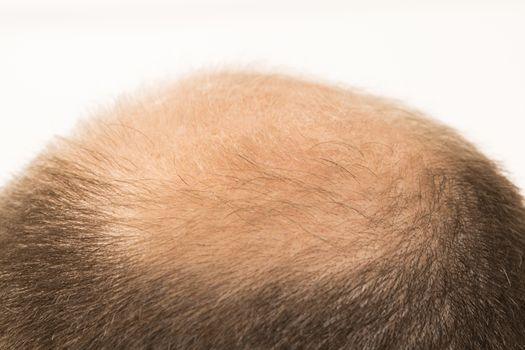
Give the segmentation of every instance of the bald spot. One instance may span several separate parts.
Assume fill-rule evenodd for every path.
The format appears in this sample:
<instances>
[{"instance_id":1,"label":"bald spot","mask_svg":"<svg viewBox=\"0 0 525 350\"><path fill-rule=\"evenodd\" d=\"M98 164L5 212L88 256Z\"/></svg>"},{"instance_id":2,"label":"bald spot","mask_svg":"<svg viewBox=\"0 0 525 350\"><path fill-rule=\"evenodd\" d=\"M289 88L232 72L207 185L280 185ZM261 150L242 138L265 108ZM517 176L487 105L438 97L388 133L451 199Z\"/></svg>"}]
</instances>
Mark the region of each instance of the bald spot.
<instances>
[{"instance_id":1,"label":"bald spot","mask_svg":"<svg viewBox=\"0 0 525 350\"><path fill-rule=\"evenodd\" d=\"M247 72L225 72L195 75L139 98L122 98L116 106L101 112L95 119L83 124L73 138L61 140L49 153L46 159L56 158L90 171L114 186L111 194L97 198L97 209L115 219L106 234L120 238L119 252L156 277L175 270L198 274L227 282L226 287L264 283L277 268L281 279L314 279L356 268L376 259L417 249L424 244L432 250L432 238L425 228L431 225L430 211L443 214L444 209L435 204L436 191L444 191L436 175L444 164L450 163L458 149L470 151L470 147L450 131L393 102L355 91L275 74L259 74Z\"/></svg>"}]
</instances>

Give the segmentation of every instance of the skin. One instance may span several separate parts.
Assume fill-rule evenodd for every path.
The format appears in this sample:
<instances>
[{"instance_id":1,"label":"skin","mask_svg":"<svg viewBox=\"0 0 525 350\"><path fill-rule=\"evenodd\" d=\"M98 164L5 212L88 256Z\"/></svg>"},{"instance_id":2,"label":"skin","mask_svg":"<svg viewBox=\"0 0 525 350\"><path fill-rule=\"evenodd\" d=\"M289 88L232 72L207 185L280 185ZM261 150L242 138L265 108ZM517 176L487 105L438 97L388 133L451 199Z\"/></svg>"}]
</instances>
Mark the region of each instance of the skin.
<instances>
[{"instance_id":1,"label":"skin","mask_svg":"<svg viewBox=\"0 0 525 350\"><path fill-rule=\"evenodd\" d=\"M442 145L429 143L425 127L433 132L445 130L421 118L417 112L407 110L393 102L342 89L280 75L270 75L247 72L223 72L192 76L172 86L166 86L138 101L124 99L114 108L106 111L80 128L78 134L56 147L60 157L83 162L96 168L98 175L122 182L122 191L131 193L121 199L140 203L140 209L118 209L127 226L123 250L147 266L155 265L159 272L167 266L209 274L226 273L231 284L237 285L248 276L271 276L272 270L286 266L291 274L308 275L313 278L329 264L333 273L364 263L392 249L401 249L426 238L415 235L404 237L392 232L391 228L412 220L427 207L426 200L433 186L425 172L435 164L444 164L448 155ZM383 209L393 205L391 198L398 200L397 217L382 222ZM468 146L447 130L462 148ZM140 182L142 188L132 185Z\"/></svg>"}]
</instances>

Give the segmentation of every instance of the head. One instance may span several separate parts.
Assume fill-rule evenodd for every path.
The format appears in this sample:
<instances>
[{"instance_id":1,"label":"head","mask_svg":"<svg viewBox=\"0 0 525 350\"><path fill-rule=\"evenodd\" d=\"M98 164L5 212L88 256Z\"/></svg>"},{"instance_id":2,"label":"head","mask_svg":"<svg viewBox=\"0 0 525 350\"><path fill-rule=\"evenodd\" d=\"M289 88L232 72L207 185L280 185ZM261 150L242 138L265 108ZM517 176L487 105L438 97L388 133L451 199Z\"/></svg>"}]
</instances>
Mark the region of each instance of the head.
<instances>
[{"instance_id":1,"label":"head","mask_svg":"<svg viewBox=\"0 0 525 350\"><path fill-rule=\"evenodd\" d=\"M146 349L519 349L525 345L525 212L519 192L500 172L497 167L457 133L396 102L352 90L280 75L245 72L197 74L138 98L124 98L80 125L73 135L55 140L0 194L0 347L8 349Z\"/></svg>"}]
</instances>

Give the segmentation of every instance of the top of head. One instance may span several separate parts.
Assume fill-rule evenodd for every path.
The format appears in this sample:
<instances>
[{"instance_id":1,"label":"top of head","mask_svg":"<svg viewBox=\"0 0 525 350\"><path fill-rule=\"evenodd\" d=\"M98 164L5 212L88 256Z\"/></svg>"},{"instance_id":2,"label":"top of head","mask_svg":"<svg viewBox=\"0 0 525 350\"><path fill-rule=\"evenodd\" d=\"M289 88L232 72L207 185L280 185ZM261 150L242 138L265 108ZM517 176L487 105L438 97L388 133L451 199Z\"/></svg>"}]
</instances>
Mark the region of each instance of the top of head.
<instances>
[{"instance_id":1,"label":"top of head","mask_svg":"<svg viewBox=\"0 0 525 350\"><path fill-rule=\"evenodd\" d=\"M91 167L100 178L116 184L123 194L112 202L108 210L137 229L123 233L131 238L125 248L126 254L138 254L144 259L156 259L159 264L180 264L189 269L202 269L209 272L216 268L243 275L285 264L300 270L324 269L324 263L339 261L352 264L375 257L398 244L407 244L424 237L424 232L409 235L405 231L428 207L438 176L445 175L437 172L458 147L469 147L450 131L422 119L415 113L383 99L280 75L229 73L193 76L173 86L166 87L140 100L122 101L116 106L84 126L74 138L60 145L54 156ZM454 139L454 144L446 144L440 140L443 132ZM307 267L303 259L311 261Z\"/></svg>"},{"instance_id":2,"label":"top of head","mask_svg":"<svg viewBox=\"0 0 525 350\"><path fill-rule=\"evenodd\" d=\"M31 165L25 176L14 182L5 194L12 200L6 211L12 217L6 227L20 226L30 234L37 230L46 232L46 244L59 252L76 244L75 253L91 264L63 269L80 269L95 282L98 270L112 282L99 290L150 289L158 284L166 310L180 310L179 298L192 294L187 289L192 282L216 305L240 302L248 313L254 302L239 295L279 287L271 299L314 303L321 294L333 302L308 312L317 315L320 326L335 316L323 313L337 305L346 305L351 328L340 334L336 344L357 344L349 334L359 337L368 335L377 346L386 340L382 335L402 324L406 326L398 339L424 338L437 345L441 336L429 328L416 330L418 323L441 324L442 331L459 326L457 312L465 290L475 290L482 284L521 282L521 251L523 215L520 198L513 186L500 176L494 166L456 133L393 102L352 91L284 76L243 72L227 72L194 76L138 100L124 100L83 125L72 138L59 140ZM374 325L362 304L373 305L384 325ZM131 308L138 300L115 293L114 302ZM153 320L166 322L174 315L143 311ZM46 250L30 252L46 263ZM229 322L217 314L215 318L219 329ZM198 319L199 311L188 311L187 319ZM512 291L496 300L517 299ZM449 290L449 284L463 283L461 290ZM282 305L291 320L295 312ZM259 305L269 316L275 311ZM356 322L369 332L361 334Z\"/></svg>"}]
</instances>

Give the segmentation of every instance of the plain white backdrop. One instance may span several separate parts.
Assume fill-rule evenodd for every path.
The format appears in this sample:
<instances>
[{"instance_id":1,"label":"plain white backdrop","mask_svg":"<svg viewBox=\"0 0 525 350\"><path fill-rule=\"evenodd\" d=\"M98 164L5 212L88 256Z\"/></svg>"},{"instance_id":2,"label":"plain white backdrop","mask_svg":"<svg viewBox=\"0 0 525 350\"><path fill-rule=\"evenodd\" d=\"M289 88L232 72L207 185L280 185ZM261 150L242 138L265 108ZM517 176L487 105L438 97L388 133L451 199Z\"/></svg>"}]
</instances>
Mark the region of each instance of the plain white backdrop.
<instances>
[{"instance_id":1,"label":"plain white backdrop","mask_svg":"<svg viewBox=\"0 0 525 350\"><path fill-rule=\"evenodd\" d=\"M0 185L18 172L54 135L67 133L80 118L85 118L100 104L109 104L122 93L130 93L156 82L170 80L196 69L229 66L237 64L276 68L362 88L370 92L397 98L456 128L504 167L512 180L525 190L525 163L521 152L525 150L525 2L520 0L472 0L324 1L320 2L298 1L203 0L171 1L112 1L94 0L87 2L64 0L34 1L24 0L0 1Z\"/></svg>"}]
</instances>

